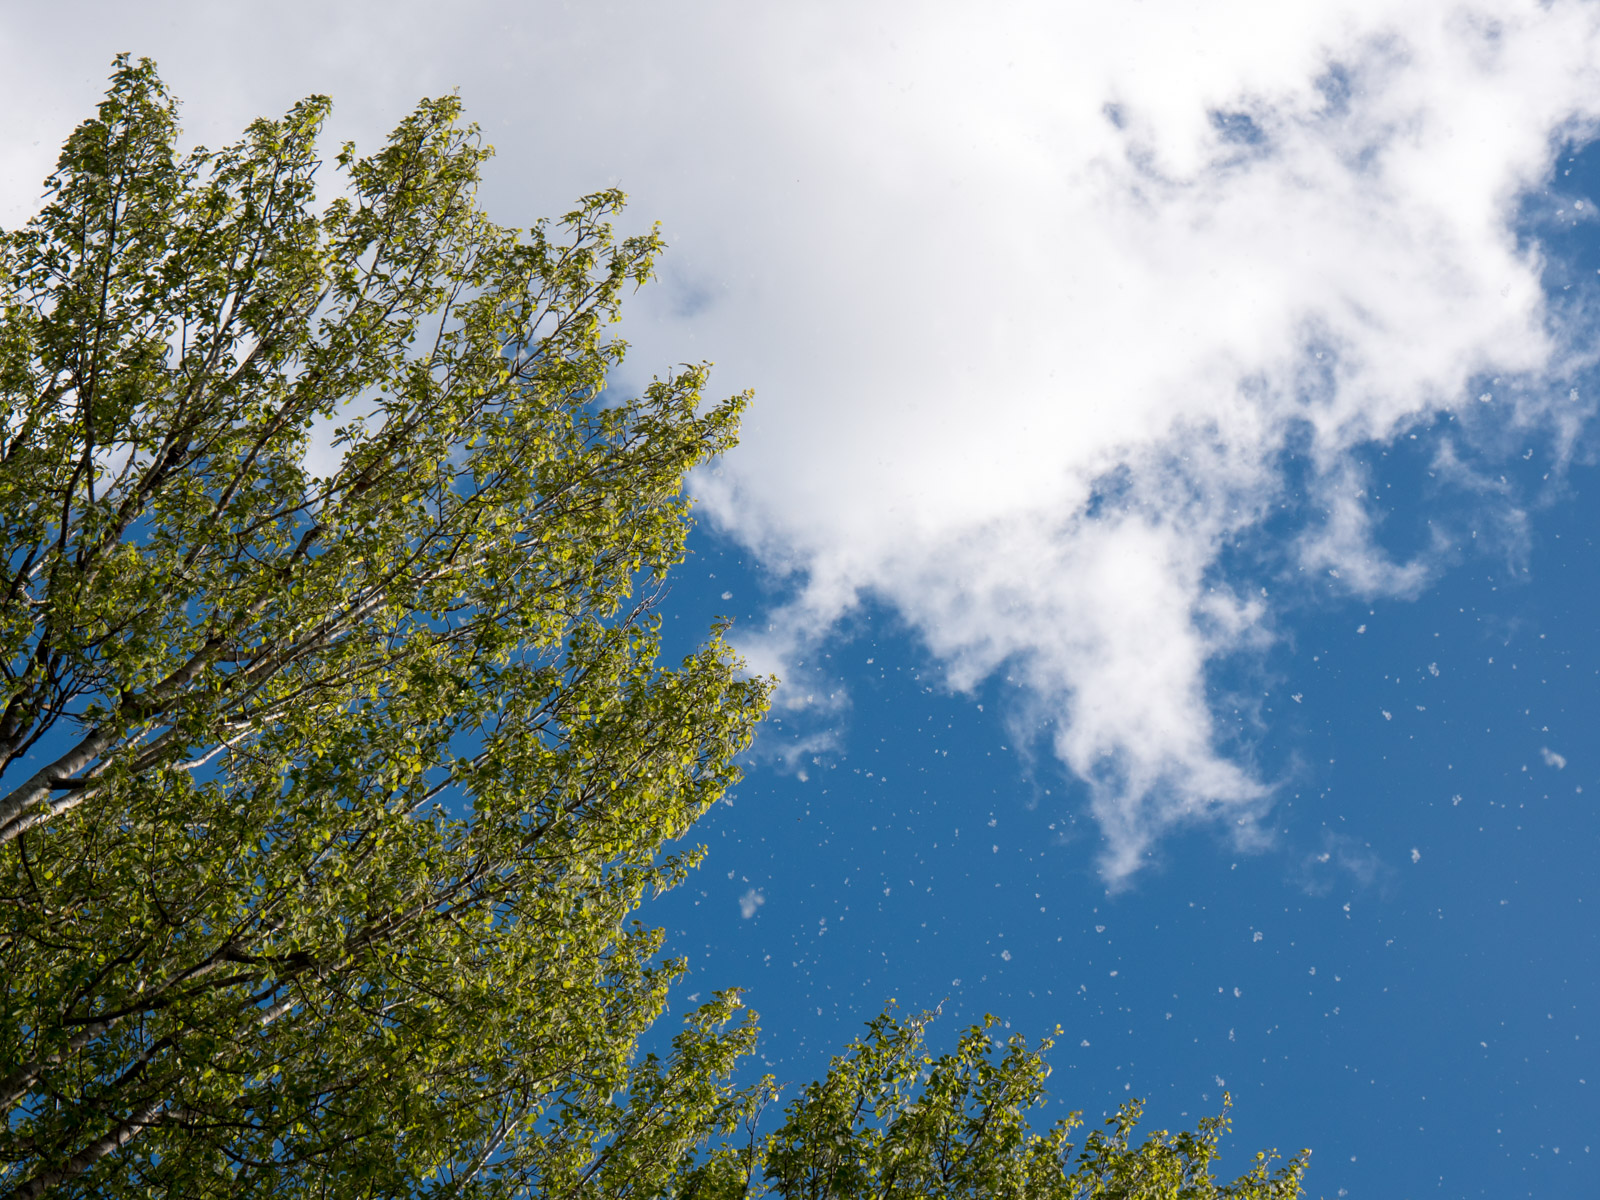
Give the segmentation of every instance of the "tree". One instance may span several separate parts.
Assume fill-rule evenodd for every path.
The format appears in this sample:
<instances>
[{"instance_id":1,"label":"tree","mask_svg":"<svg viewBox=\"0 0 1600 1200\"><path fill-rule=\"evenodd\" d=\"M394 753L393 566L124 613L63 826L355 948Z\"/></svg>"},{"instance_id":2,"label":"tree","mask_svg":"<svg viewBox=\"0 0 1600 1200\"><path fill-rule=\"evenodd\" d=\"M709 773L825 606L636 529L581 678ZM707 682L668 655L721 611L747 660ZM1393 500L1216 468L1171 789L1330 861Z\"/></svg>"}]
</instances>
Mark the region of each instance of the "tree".
<instances>
[{"instance_id":1,"label":"tree","mask_svg":"<svg viewBox=\"0 0 1600 1200\"><path fill-rule=\"evenodd\" d=\"M768 1140L754 1132L772 1081L735 1085L757 1030L733 991L690 1014L664 1058L636 1052L683 967L633 914L700 859L677 841L737 777L736 761L765 708L769 682L743 676L719 626L676 668L658 666L660 581L685 550L687 472L732 445L745 396L704 404L705 366L687 367L626 400L605 389L625 346L605 333L626 288L649 278L660 238L612 234L619 192L590 195L560 222L520 233L492 224L473 203L486 148L450 98L423 102L373 155L340 150L343 196L318 207L316 136L330 105L314 96L225 149L177 152L177 108L149 62L119 58L100 112L67 140L38 217L0 242L0 1031L0 1197L414 1197L727 1195L738 1177L782 1195L853 1195L885 1176L886 1144L942 1154L940 1138L884 1103L880 1078L906 1082L911 1041L889 1017L847 1061L900 1063L816 1084ZM959 1087L987 1097L981 1044L963 1042ZM830 1115L845 1102L868 1104L890 1137ZM822 1177L806 1164L847 1144L860 1162ZM1021 1050L1000 1065L1025 1083L1038 1064ZM990 1155L989 1132L959 1134Z\"/></svg>"},{"instance_id":2,"label":"tree","mask_svg":"<svg viewBox=\"0 0 1600 1200\"><path fill-rule=\"evenodd\" d=\"M1196 1132L1155 1131L1139 1144L1131 1136L1143 1109L1138 1100L1127 1104L1086 1138L1075 1159L1069 1137L1081 1121L1076 1112L1040 1133L1029 1128L1028 1111L1043 1103L1050 1038L1034 1050L1018 1035L999 1042L990 1032L998 1022L992 1016L965 1032L954 1051L933 1058L925 1050L925 1032L934 1014L898 1020L891 1005L845 1053L834 1058L825 1079L807 1086L787 1108L782 1126L764 1138L757 1135L760 1095L740 1110L747 1134L742 1143L726 1141L681 1174L679 1200L736 1200L763 1195L784 1200L1159 1200L1291 1200L1298 1197L1309 1151L1273 1170L1274 1155L1257 1154L1251 1168L1234 1182L1219 1184L1210 1173L1219 1140L1229 1125L1226 1113L1201 1120Z\"/></svg>"},{"instance_id":3,"label":"tree","mask_svg":"<svg viewBox=\"0 0 1600 1200\"><path fill-rule=\"evenodd\" d=\"M649 276L658 236L615 239L607 222L623 197L606 191L523 238L490 223L472 205L484 149L451 98L424 102L370 158L340 152L349 195L314 210L315 138L329 103L315 96L220 152L176 153L176 108L150 63L119 59L105 103L66 143L40 215L4 240L0 283L0 509L4 522L0 731L4 926L0 930L0 1194L241 1195L462 1193L511 1148L553 1194L587 1169L638 1035L659 1012L678 964L656 962L660 935L628 923L641 898L676 881L697 856L661 853L727 787L765 701L766 683L739 677L720 630L675 670L657 670L653 583L684 552L686 471L731 444L743 396L700 410L705 368L689 368L623 403L601 393L623 346L603 336L624 288ZM717 1031L737 1005L730 996L698 1023L680 1059L730 1052L750 1035ZM315 437L331 439L337 461L320 475L305 457Z\"/></svg>"}]
</instances>

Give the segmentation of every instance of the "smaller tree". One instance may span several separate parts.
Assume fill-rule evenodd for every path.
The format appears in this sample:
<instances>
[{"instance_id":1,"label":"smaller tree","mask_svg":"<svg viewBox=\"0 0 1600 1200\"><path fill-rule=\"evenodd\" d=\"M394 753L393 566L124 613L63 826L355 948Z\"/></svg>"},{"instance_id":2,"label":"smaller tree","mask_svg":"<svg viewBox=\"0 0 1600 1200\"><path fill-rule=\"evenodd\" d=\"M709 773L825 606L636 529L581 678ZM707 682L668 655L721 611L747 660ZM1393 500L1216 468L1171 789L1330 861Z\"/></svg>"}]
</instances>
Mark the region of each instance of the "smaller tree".
<instances>
[{"instance_id":1,"label":"smaller tree","mask_svg":"<svg viewBox=\"0 0 1600 1200\"><path fill-rule=\"evenodd\" d=\"M1032 1049L1020 1035L997 1041L994 1016L966 1030L954 1051L934 1058L925 1052L925 1033L934 1013L900 1020L891 1008L868 1024L867 1034L834 1059L824 1080L809 1084L787 1108L782 1126L764 1138L756 1133L761 1101L777 1097L769 1085L764 1097L752 1091L724 1109L725 1141L703 1161L682 1171L677 1200L731 1200L759 1196L796 1200L1245 1200L1295 1200L1310 1155L1305 1150L1277 1168L1277 1152L1258 1153L1250 1170L1231 1183L1219 1183L1210 1172L1229 1124L1226 1094L1223 1114L1201 1120L1195 1132L1154 1131L1136 1145L1133 1135L1143 1104L1132 1100L1086 1138L1079 1152L1068 1137L1082 1122L1075 1112L1041 1133L1029 1127L1028 1112L1044 1102L1051 1038ZM743 1120L742 1138L734 1139L734 1117Z\"/></svg>"}]
</instances>

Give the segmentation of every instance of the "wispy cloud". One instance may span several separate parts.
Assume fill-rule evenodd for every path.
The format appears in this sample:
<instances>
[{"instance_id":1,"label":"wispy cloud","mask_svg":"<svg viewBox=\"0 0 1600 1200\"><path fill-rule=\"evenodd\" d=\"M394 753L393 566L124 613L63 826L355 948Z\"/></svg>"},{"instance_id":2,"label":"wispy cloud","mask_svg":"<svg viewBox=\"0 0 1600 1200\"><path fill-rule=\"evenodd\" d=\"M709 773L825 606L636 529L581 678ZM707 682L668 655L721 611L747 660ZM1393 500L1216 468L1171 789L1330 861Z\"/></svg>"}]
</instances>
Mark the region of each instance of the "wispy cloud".
<instances>
[{"instance_id":1,"label":"wispy cloud","mask_svg":"<svg viewBox=\"0 0 1600 1200\"><path fill-rule=\"evenodd\" d=\"M1337 887L1351 889L1359 895L1375 888L1381 896L1393 886L1396 874L1394 867L1383 860L1371 846L1343 834L1324 833L1319 850L1301 855L1294 870L1294 876L1300 887L1309 895L1327 895ZM1410 853L1411 862L1418 863L1421 859L1421 852L1413 847Z\"/></svg>"}]
</instances>

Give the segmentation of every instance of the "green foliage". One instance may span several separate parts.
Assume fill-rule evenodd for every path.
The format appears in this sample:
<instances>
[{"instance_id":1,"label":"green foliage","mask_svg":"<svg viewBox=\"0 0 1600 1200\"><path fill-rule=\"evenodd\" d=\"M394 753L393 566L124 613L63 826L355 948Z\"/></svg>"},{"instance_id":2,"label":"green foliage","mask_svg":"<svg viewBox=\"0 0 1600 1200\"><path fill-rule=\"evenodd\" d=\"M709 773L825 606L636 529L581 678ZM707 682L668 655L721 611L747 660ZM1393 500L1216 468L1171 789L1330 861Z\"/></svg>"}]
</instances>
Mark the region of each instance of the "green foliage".
<instances>
[{"instance_id":1,"label":"green foliage","mask_svg":"<svg viewBox=\"0 0 1600 1200\"><path fill-rule=\"evenodd\" d=\"M423 102L375 155L339 154L347 194L317 210L315 138L329 103L314 97L221 151L176 152L176 109L149 63L119 60L105 104L67 141L40 215L0 244L0 510L6 550L0 588L0 751L10 787L0 799L0 1105L0 1193L99 1195L451 1195L512 1176L556 1193L607 1146L601 1179L697 1135L680 1079L749 1045L730 996L692 1027L626 1126L609 1105L680 964L659 961L660 935L629 920L644 896L675 883L697 852L663 852L727 786L765 703L766 683L740 678L719 630L675 670L658 670L651 584L684 553L687 470L731 445L743 398L702 406L703 368L690 368L623 404L600 396L623 345L603 336L625 287L649 276L658 237L613 238L618 192L589 196L557 226L520 235L489 223L472 205L484 149L449 99ZM321 475L305 459L316 429L333 438L337 460Z\"/></svg>"},{"instance_id":2,"label":"green foliage","mask_svg":"<svg viewBox=\"0 0 1600 1200\"><path fill-rule=\"evenodd\" d=\"M625 347L606 333L626 288L649 278L660 238L613 236L619 192L591 195L558 223L519 233L490 223L473 205L485 149L451 98L423 102L372 156L340 151L341 198L318 206L316 137L330 105L314 96L225 149L178 153L176 107L149 62L118 59L105 103L67 141L38 217L0 238L0 530L0 1197L705 1197L1290 1197L1300 1165L1218 1190L1205 1171L1224 1120L1133 1146L1129 1108L1068 1167L1067 1124L1037 1135L1025 1123L1047 1074L1040 1054L977 1029L937 1061L921 1054L923 1023L884 1017L762 1136L772 1081L734 1085L757 1031L732 991L691 1014L664 1057L636 1053L682 968L633 914L700 860L677 842L728 786L766 704L769 682L743 678L719 628L676 668L658 666L657 585L685 551L687 472L732 445L745 396L705 404L706 368L691 366L623 401L604 390Z\"/></svg>"},{"instance_id":3,"label":"green foliage","mask_svg":"<svg viewBox=\"0 0 1600 1200\"><path fill-rule=\"evenodd\" d=\"M784 1122L772 1135L758 1137L750 1108L743 1142L726 1142L682 1175L678 1200L726 1200L762 1196L801 1200L1294 1200L1309 1154L1305 1152L1273 1171L1273 1157L1259 1153L1250 1171L1232 1183L1218 1183L1209 1171L1229 1122L1226 1114L1202 1120L1196 1133L1153 1132L1139 1144L1132 1137L1143 1106L1134 1100L1086 1138L1075 1159L1069 1136L1080 1122L1076 1112L1040 1133L1029 1128L1028 1113L1045 1100L1047 1038L1036 1050L1018 1035L999 1042L990 1032L998 1023L993 1016L962 1034L954 1051L934 1058L925 1051L924 1036L932 1014L900 1021L891 1008L868 1025L867 1034L834 1060L825 1079L809 1085L786 1109Z\"/></svg>"}]
</instances>

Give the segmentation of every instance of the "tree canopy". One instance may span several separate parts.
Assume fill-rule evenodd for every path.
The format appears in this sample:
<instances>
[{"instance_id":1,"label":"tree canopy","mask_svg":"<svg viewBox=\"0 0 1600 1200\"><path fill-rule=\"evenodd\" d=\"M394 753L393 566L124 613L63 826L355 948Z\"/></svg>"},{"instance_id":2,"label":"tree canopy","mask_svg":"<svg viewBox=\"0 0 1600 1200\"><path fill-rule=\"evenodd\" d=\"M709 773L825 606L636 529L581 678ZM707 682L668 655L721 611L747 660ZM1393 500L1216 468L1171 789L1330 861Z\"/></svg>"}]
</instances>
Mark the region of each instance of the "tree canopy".
<instances>
[{"instance_id":1,"label":"tree canopy","mask_svg":"<svg viewBox=\"0 0 1600 1200\"><path fill-rule=\"evenodd\" d=\"M935 1013L901 1020L891 1004L858 1041L834 1059L824 1079L806 1086L785 1110L783 1124L762 1138L755 1127L763 1096L748 1097L741 1112L748 1134L742 1145L728 1141L683 1172L683 1200L737 1200L758 1196L794 1200L1295 1200L1310 1152L1275 1167L1276 1154L1258 1153L1247 1172L1232 1182L1217 1182L1211 1170L1229 1122L1225 1113L1200 1120L1198 1129L1173 1135L1162 1129L1134 1140L1142 1103L1127 1103L1076 1146L1070 1139L1081 1124L1081 1113L1071 1113L1040 1132L1029 1127L1028 1112L1044 1103L1051 1038L1032 1048L1021 1035L998 1040L994 1016L964 1032L953 1051L935 1056L926 1051L925 1034Z\"/></svg>"},{"instance_id":2,"label":"tree canopy","mask_svg":"<svg viewBox=\"0 0 1600 1200\"><path fill-rule=\"evenodd\" d=\"M0 241L0 1111L0 1196L254 1197L725 1196L1294 1196L1301 1165L1216 1193L1196 1185L1221 1126L1130 1147L1131 1109L1085 1147L1090 1175L1066 1170L1065 1131L1025 1133L1045 1068L1037 1053L972 1030L953 1057L918 1058L923 1023L883 1016L769 1135L756 1132L772 1081L738 1082L757 1029L732 990L691 1014L663 1058L637 1052L684 966L634 914L700 860L680 839L734 781L771 685L742 673L719 625L677 666L658 663L660 584L686 548L688 471L732 446L746 396L706 402L707 367L691 365L624 400L606 386L626 347L608 332L625 290L650 278L660 236L616 236L617 191L589 195L561 220L518 232L492 223L474 205L486 148L453 97L424 101L372 155L339 150L340 196L319 201L317 137L330 102L314 96L223 149L179 152L177 108L151 64L120 58L100 111L67 139L38 216Z\"/></svg>"}]
</instances>

